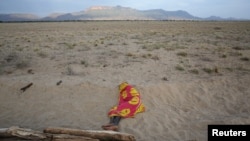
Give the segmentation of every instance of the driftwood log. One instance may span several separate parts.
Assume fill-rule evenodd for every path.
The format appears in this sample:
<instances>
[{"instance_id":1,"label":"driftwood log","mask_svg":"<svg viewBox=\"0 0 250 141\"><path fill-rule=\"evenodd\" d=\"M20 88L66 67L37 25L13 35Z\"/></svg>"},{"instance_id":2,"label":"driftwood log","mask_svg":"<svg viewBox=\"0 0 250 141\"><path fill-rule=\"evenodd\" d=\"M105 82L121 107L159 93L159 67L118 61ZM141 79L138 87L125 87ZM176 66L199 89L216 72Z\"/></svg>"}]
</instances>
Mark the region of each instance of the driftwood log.
<instances>
[{"instance_id":1,"label":"driftwood log","mask_svg":"<svg viewBox=\"0 0 250 141\"><path fill-rule=\"evenodd\" d=\"M43 132L36 131L29 129L21 128L14 126L13 127L0 129L0 137L3 138L11 138L11 137L23 139L30 140L41 140L48 141L46 140L50 141L52 137L51 135L43 133Z\"/></svg>"},{"instance_id":2,"label":"driftwood log","mask_svg":"<svg viewBox=\"0 0 250 141\"><path fill-rule=\"evenodd\" d=\"M49 127L44 130L44 133L57 134L65 134L78 136L91 137L89 138L99 139L101 141L135 141L135 137L133 135L124 133L117 132L111 131L103 131L89 130L85 130L73 129L67 128L53 127Z\"/></svg>"},{"instance_id":3,"label":"driftwood log","mask_svg":"<svg viewBox=\"0 0 250 141\"><path fill-rule=\"evenodd\" d=\"M21 128L14 126L15 127L5 128L0 128L0 140L9 141L31 140L40 141L135 141L135 137L134 136L129 134L111 131L107 131L87 130L83 130L67 128L53 127L48 128L44 129L44 132L36 131L30 129L22 128Z\"/></svg>"},{"instance_id":4,"label":"driftwood log","mask_svg":"<svg viewBox=\"0 0 250 141\"><path fill-rule=\"evenodd\" d=\"M52 137L51 141L100 141L99 139L95 139L87 137L81 136L77 136L65 134L53 134L53 139Z\"/></svg>"}]
</instances>

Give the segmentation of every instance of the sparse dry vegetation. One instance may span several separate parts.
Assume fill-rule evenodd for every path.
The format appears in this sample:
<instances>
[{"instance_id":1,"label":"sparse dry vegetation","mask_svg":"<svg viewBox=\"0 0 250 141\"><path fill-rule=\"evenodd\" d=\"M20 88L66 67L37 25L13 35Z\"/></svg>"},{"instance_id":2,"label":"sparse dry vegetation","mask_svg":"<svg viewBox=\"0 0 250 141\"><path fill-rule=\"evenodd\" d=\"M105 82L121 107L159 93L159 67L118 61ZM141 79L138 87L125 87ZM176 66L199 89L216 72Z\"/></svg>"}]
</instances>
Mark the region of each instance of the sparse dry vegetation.
<instances>
[{"instance_id":1,"label":"sparse dry vegetation","mask_svg":"<svg viewBox=\"0 0 250 141\"><path fill-rule=\"evenodd\" d=\"M199 74L199 71L196 69L192 69L188 71L191 73L194 74Z\"/></svg>"},{"instance_id":2,"label":"sparse dry vegetation","mask_svg":"<svg viewBox=\"0 0 250 141\"><path fill-rule=\"evenodd\" d=\"M241 58L240 59L240 60L245 61L249 61L249 58L247 57L243 57Z\"/></svg>"},{"instance_id":3,"label":"sparse dry vegetation","mask_svg":"<svg viewBox=\"0 0 250 141\"><path fill-rule=\"evenodd\" d=\"M182 66L178 65L174 67L176 68L175 69L180 71L184 71L185 70Z\"/></svg>"},{"instance_id":4,"label":"sparse dry vegetation","mask_svg":"<svg viewBox=\"0 0 250 141\"><path fill-rule=\"evenodd\" d=\"M185 52L178 52L177 55L179 56L186 57L187 55L187 53Z\"/></svg>"},{"instance_id":5,"label":"sparse dry vegetation","mask_svg":"<svg viewBox=\"0 0 250 141\"><path fill-rule=\"evenodd\" d=\"M72 74L67 66L67 62L73 62L81 67L80 71L87 71L89 75L84 76L92 78L97 75L93 73L95 69L105 68L104 73L114 73L119 69L125 69L130 70L135 68L139 69L144 76L156 76L154 81L161 80L157 77L159 73L169 76L173 75L172 68L179 70L174 73L188 77L186 72L197 74L189 77L200 76L206 74L221 73L237 73L241 71L247 72L250 68L249 64L250 38L250 26L248 22L216 22L216 24L212 22L179 22L141 21L114 21L110 22L72 22L58 24L56 23L37 23L21 24L15 23L11 24L5 23L1 23L1 39L0 43L1 63L1 74L18 70L34 67L38 70L52 72L60 69L63 72L68 72ZM6 50L11 53L15 54L14 56L6 55ZM34 32L40 28L47 29L40 32ZM216 66L221 66L220 69L206 66ZM154 70L159 70L156 75ZM30 59L27 60L27 53ZM15 61L15 56L19 57Z\"/></svg>"}]
</instances>

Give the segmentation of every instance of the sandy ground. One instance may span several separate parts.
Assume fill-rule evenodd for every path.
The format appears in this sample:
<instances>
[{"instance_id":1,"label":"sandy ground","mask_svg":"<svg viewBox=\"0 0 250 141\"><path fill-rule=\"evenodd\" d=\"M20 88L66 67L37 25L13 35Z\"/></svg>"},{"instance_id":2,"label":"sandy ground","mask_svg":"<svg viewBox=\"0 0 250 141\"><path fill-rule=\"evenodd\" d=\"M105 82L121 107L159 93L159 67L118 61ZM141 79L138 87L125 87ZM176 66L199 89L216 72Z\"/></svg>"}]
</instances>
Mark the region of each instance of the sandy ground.
<instances>
[{"instance_id":1,"label":"sandy ground","mask_svg":"<svg viewBox=\"0 0 250 141\"><path fill-rule=\"evenodd\" d=\"M101 130L101 126L109 121L107 113L110 108L117 103L118 93L118 84L126 80L135 86L141 93L143 102L146 106L146 112L138 114L135 118L123 119L120 124L120 131L133 134L138 141L156 140L185 141L207 141L207 124L250 124L250 59L250 22L175 22L123 21L103 22L72 22L50 23L0 23L0 127L5 128L13 125L28 128L40 130L50 126L69 127L71 128ZM23 93L20 89L30 83L34 84ZM60 85L56 84L61 81Z\"/></svg>"}]
</instances>

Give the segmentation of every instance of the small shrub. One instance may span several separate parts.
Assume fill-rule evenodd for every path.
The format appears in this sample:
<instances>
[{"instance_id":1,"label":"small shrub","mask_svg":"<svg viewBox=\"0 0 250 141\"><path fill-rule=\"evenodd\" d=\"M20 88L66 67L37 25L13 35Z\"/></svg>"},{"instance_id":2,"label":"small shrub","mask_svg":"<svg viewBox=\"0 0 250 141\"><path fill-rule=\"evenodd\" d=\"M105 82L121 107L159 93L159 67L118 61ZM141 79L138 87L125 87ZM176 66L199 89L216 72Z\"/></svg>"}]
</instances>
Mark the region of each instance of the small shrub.
<instances>
[{"instance_id":1,"label":"small shrub","mask_svg":"<svg viewBox=\"0 0 250 141\"><path fill-rule=\"evenodd\" d=\"M123 41L122 45L128 45L128 43L124 42Z\"/></svg>"},{"instance_id":2,"label":"small shrub","mask_svg":"<svg viewBox=\"0 0 250 141\"><path fill-rule=\"evenodd\" d=\"M178 65L175 67L176 70L183 71L185 70L182 66Z\"/></svg>"},{"instance_id":3,"label":"small shrub","mask_svg":"<svg viewBox=\"0 0 250 141\"><path fill-rule=\"evenodd\" d=\"M238 41L242 40L242 38L240 37L236 37L235 40Z\"/></svg>"},{"instance_id":4,"label":"small shrub","mask_svg":"<svg viewBox=\"0 0 250 141\"><path fill-rule=\"evenodd\" d=\"M37 48L36 48L32 51L37 52L41 49Z\"/></svg>"},{"instance_id":5,"label":"small shrub","mask_svg":"<svg viewBox=\"0 0 250 141\"><path fill-rule=\"evenodd\" d=\"M127 53L126 56L129 58L135 59L139 57L140 56L138 56L135 54L131 53Z\"/></svg>"},{"instance_id":6,"label":"small shrub","mask_svg":"<svg viewBox=\"0 0 250 141\"><path fill-rule=\"evenodd\" d=\"M241 58L240 59L240 60L245 61L249 61L249 58L247 57L243 57Z\"/></svg>"},{"instance_id":7,"label":"small shrub","mask_svg":"<svg viewBox=\"0 0 250 141\"><path fill-rule=\"evenodd\" d=\"M69 49L74 49L75 47L76 46L78 45L76 43L70 44L72 43L62 43Z\"/></svg>"},{"instance_id":8,"label":"small shrub","mask_svg":"<svg viewBox=\"0 0 250 141\"><path fill-rule=\"evenodd\" d=\"M153 56L152 54L148 53L149 54L145 54L141 55L142 58L155 60L156 62L156 60L160 60L160 58L156 55Z\"/></svg>"},{"instance_id":9,"label":"small shrub","mask_svg":"<svg viewBox=\"0 0 250 141\"><path fill-rule=\"evenodd\" d=\"M153 44L152 47L153 49L157 49L164 48L164 45L162 44Z\"/></svg>"},{"instance_id":10,"label":"small shrub","mask_svg":"<svg viewBox=\"0 0 250 141\"><path fill-rule=\"evenodd\" d=\"M242 66L238 66L236 69L240 71L243 71L250 72L250 69L245 68Z\"/></svg>"},{"instance_id":11,"label":"small shrub","mask_svg":"<svg viewBox=\"0 0 250 141\"><path fill-rule=\"evenodd\" d=\"M178 52L177 55L179 56L186 57L187 55L187 53L185 52Z\"/></svg>"},{"instance_id":12,"label":"small shrub","mask_svg":"<svg viewBox=\"0 0 250 141\"><path fill-rule=\"evenodd\" d=\"M151 59L156 60L154 61L159 60L161 59L157 56L152 56Z\"/></svg>"},{"instance_id":13,"label":"small shrub","mask_svg":"<svg viewBox=\"0 0 250 141\"><path fill-rule=\"evenodd\" d=\"M230 68L229 67L225 68L225 69L231 72L233 72L233 68Z\"/></svg>"},{"instance_id":14,"label":"small shrub","mask_svg":"<svg viewBox=\"0 0 250 141\"><path fill-rule=\"evenodd\" d=\"M207 57L202 57L201 60L204 61L209 62L213 62L213 60Z\"/></svg>"},{"instance_id":15,"label":"small shrub","mask_svg":"<svg viewBox=\"0 0 250 141\"><path fill-rule=\"evenodd\" d=\"M224 54L219 57L223 58L227 58L227 55Z\"/></svg>"},{"instance_id":16,"label":"small shrub","mask_svg":"<svg viewBox=\"0 0 250 141\"><path fill-rule=\"evenodd\" d=\"M230 52L229 55L232 56L242 56L242 53L238 52Z\"/></svg>"},{"instance_id":17,"label":"small shrub","mask_svg":"<svg viewBox=\"0 0 250 141\"><path fill-rule=\"evenodd\" d=\"M214 30L221 30L223 28L219 27L214 27Z\"/></svg>"},{"instance_id":18,"label":"small shrub","mask_svg":"<svg viewBox=\"0 0 250 141\"><path fill-rule=\"evenodd\" d=\"M199 71L197 69L193 69L188 71L191 73L194 74L199 74Z\"/></svg>"},{"instance_id":19,"label":"small shrub","mask_svg":"<svg viewBox=\"0 0 250 141\"><path fill-rule=\"evenodd\" d=\"M148 53L150 54L144 54L140 57L145 58L151 58L152 56L152 54Z\"/></svg>"},{"instance_id":20,"label":"small shrub","mask_svg":"<svg viewBox=\"0 0 250 141\"><path fill-rule=\"evenodd\" d=\"M221 35L216 35L216 37L214 38L219 39L223 39L223 36Z\"/></svg>"},{"instance_id":21,"label":"small shrub","mask_svg":"<svg viewBox=\"0 0 250 141\"><path fill-rule=\"evenodd\" d=\"M160 49L161 48L165 48L165 45L161 43L156 43L154 44L145 45L145 43L142 47L142 49L146 49L147 51L151 51Z\"/></svg>"},{"instance_id":22,"label":"small shrub","mask_svg":"<svg viewBox=\"0 0 250 141\"><path fill-rule=\"evenodd\" d=\"M177 48L169 47L165 47L165 50L168 51L173 51Z\"/></svg>"},{"instance_id":23,"label":"small shrub","mask_svg":"<svg viewBox=\"0 0 250 141\"><path fill-rule=\"evenodd\" d=\"M48 57L48 54L42 51L41 51L37 53L39 57L44 58Z\"/></svg>"},{"instance_id":24,"label":"small shrub","mask_svg":"<svg viewBox=\"0 0 250 141\"><path fill-rule=\"evenodd\" d=\"M89 67L87 66L89 65L87 61L83 60L82 59L81 64L84 65L85 67Z\"/></svg>"},{"instance_id":25,"label":"small shrub","mask_svg":"<svg viewBox=\"0 0 250 141\"><path fill-rule=\"evenodd\" d=\"M19 69L27 68L29 65L28 61L23 60L21 61L16 63L16 68Z\"/></svg>"},{"instance_id":26,"label":"small shrub","mask_svg":"<svg viewBox=\"0 0 250 141\"><path fill-rule=\"evenodd\" d=\"M111 42L106 45L111 46L115 44Z\"/></svg>"},{"instance_id":27,"label":"small shrub","mask_svg":"<svg viewBox=\"0 0 250 141\"><path fill-rule=\"evenodd\" d=\"M127 53L126 56L130 57L135 56L135 55L131 53Z\"/></svg>"},{"instance_id":28,"label":"small shrub","mask_svg":"<svg viewBox=\"0 0 250 141\"><path fill-rule=\"evenodd\" d=\"M234 50L243 50L243 48L238 46L232 47Z\"/></svg>"},{"instance_id":29,"label":"small shrub","mask_svg":"<svg viewBox=\"0 0 250 141\"><path fill-rule=\"evenodd\" d=\"M15 53L11 53L5 57L4 60L8 63L14 62L18 60L19 58L19 56Z\"/></svg>"},{"instance_id":30,"label":"small shrub","mask_svg":"<svg viewBox=\"0 0 250 141\"><path fill-rule=\"evenodd\" d=\"M209 74L211 74L213 71L213 69L209 68L203 68L203 71Z\"/></svg>"}]
</instances>

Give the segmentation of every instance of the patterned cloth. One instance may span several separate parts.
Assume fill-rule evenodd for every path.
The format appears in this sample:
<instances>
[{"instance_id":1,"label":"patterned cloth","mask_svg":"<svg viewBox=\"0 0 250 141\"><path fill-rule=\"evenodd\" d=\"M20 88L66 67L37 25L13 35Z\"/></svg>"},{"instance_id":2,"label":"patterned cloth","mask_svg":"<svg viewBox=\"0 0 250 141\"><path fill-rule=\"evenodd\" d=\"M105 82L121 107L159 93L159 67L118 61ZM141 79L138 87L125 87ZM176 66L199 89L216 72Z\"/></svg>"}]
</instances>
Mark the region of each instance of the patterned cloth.
<instances>
[{"instance_id":1,"label":"patterned cloth","mask_svg":"<svg viewBox=\"0 0 250 141\"><path fill-rule=\"evenodd\" d=\"M108 113L109 117L118 116L120 116L124 118L133 117L138 113L143 112L145 111L145 107L144 104L142 104L139 92L133 87L126 82L125 82L119 85L119 93L120 91L119 97L119 101L118 105L113 107Z\"/></svg>"}]
</instances>

